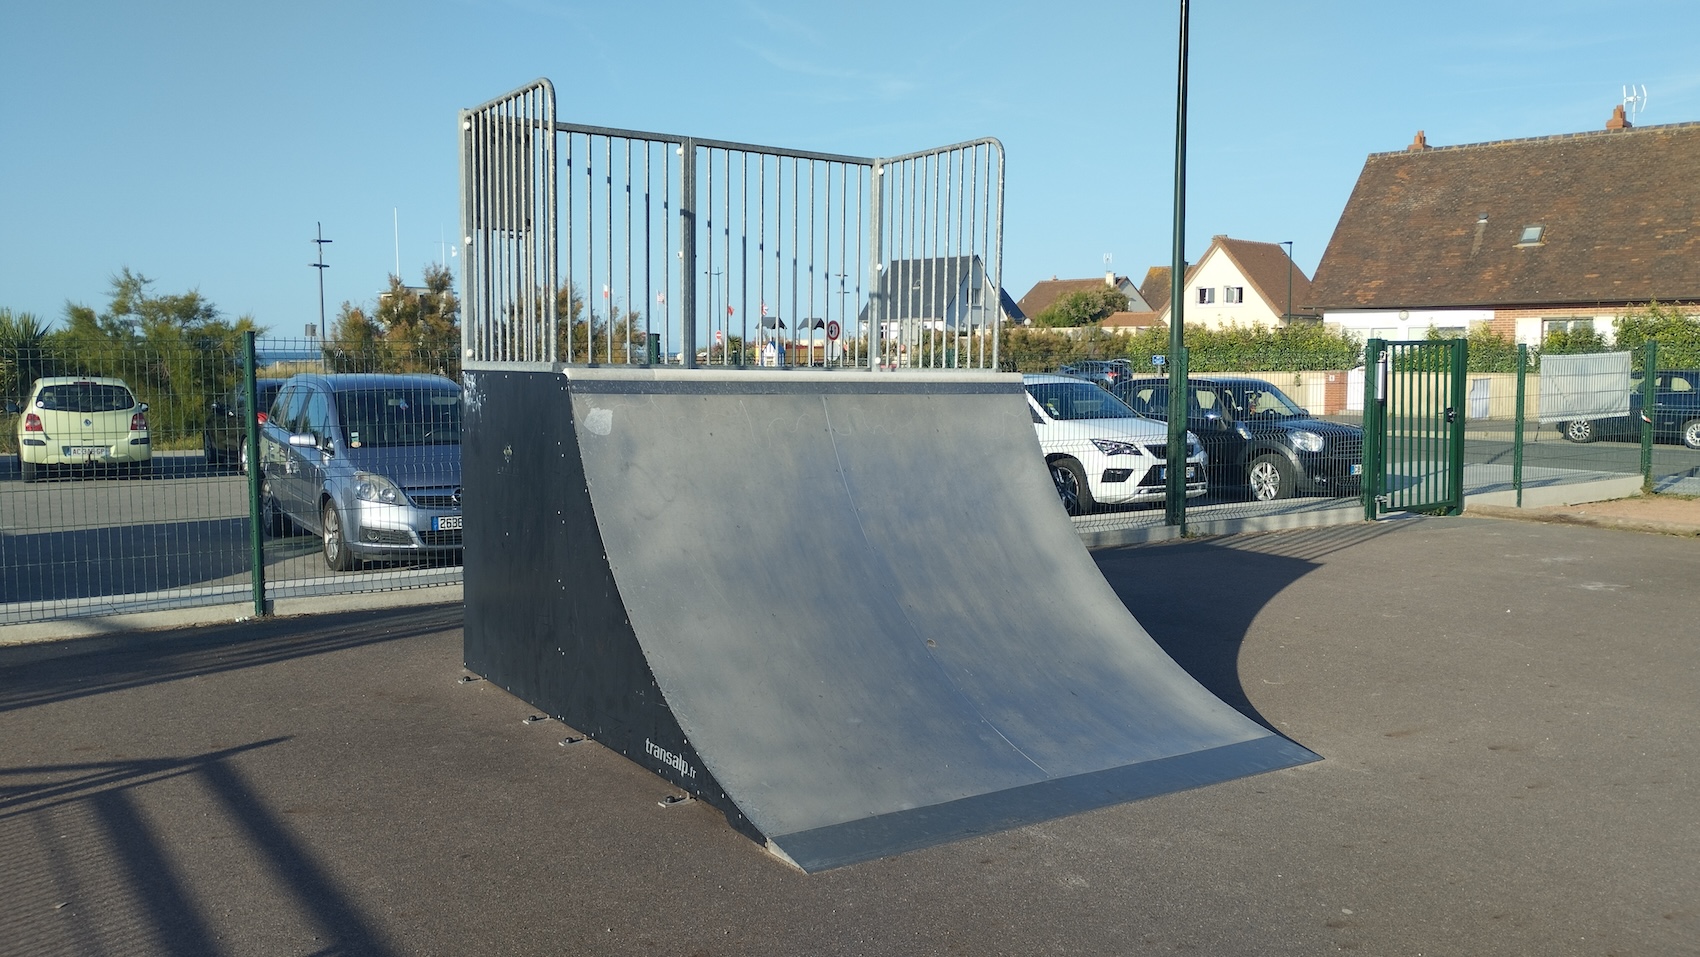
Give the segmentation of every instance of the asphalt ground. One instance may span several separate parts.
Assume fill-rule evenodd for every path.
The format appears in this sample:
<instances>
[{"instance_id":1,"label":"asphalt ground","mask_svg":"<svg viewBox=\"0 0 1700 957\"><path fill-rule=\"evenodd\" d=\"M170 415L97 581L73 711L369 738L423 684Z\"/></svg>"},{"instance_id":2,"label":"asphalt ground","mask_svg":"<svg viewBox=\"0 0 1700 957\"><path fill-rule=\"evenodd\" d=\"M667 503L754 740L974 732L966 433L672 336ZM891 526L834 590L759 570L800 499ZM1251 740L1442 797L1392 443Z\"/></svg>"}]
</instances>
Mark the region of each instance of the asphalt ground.
<instances>
[{"instance_id":1,"label":"asphalt ground","mask_svg":"<svg viewBox=\"0 0 1700 957\"><path fill-rule=\"evenodd\" d=\"M1097 564L1148 630L1178 661L1228 702L1326 758L1313 764L807 876L773 859L699 802L663 809L666 783L591 742L561 746L568 730L484 681L461 682L459 606L381 609L0 647L0 954L1087 954L1700 955L1700 747L1694 734L1700 653L1692 609L1700 556L1692 537L1470 517L1422 518L1097 550Z\"/></svg>"}]
</instances>

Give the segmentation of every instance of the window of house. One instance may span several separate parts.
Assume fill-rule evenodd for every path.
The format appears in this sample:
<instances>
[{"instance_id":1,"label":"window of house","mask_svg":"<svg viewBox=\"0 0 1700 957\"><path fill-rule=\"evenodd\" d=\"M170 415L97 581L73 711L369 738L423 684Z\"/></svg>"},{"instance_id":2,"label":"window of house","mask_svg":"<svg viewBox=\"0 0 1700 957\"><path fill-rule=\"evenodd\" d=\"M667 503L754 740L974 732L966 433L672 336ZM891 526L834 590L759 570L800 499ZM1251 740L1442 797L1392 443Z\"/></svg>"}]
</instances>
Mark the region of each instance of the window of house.
<instances>
[{"instance_id":1,"label":"window of house","mask_svg":"<svg viewBox=\"0 0 1700 957\"><path fill-rule=\"evenodd\" d=\"M1592 317L1583 318L1560 318L1543 320L1543 340L1557 333L1592 333L1594 329L1594 321Z\"/></svg>"},{"instance_id":2,"label":"window of house","mask_svg":"<svg viewBox=\"0 0 1700 957\"><path fill-rule=\"evenodd\" d=\"M1214 287L1200 287L1197 291L1197 300L1199 304L1211 304L1215 302L1215 291Z\"/></svg>"},{"instance_id":3,"label":"window of house","mask_svg":"<svg viewBox=\"0 0 1700 957\"><path fill-rule=\"evenodd\" d=\"M1243 303L1244 299L1243 287L1239 286L1223 286L1224 299L1224 303L1232 304Z\"/></svg>"},{"instance_id":4,"label":"window of house","mask_svg":"<svg viewBox=\"0 0 1700 957\"><path fill-rule=\"evenodd\" d=\"M1523 227L1519 237L1517 245L1522 246L1544 244L1544 225L1534 224Z\"/></svg>"}]
</instances>

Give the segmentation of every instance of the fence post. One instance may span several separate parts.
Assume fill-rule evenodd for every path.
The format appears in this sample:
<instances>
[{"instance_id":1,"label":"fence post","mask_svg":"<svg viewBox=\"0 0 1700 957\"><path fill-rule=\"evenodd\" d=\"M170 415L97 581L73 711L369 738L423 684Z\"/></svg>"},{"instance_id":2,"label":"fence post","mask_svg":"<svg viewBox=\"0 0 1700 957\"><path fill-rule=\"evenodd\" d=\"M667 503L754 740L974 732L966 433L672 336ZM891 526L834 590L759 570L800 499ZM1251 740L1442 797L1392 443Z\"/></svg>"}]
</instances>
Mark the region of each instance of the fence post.
<instances>
[{"instance_id":1,"label":"fence post","mask_svg":"<svg viewBox=\"0 0 1700 957\"><path fill-rule=\"evenodd\" d=\"M1643 480L1642 495L1650 494L1654 491L1652 458L1654 431L1652 411L1656 406L1657 343L1655 339L1646 342L1643 366L1641 423L1641 468Z\"/></svg>"},{"instance_id":2,"label":"fence post","mask_svg":"<svg viewBox=\"0 0 1700 957\"><path fill-rule=\"evenodd\" d=\"M258 436L256 370L256 333L250 329L244 333L244 389L247 400L244 428L248 467L247 474L251 555L251 574L254 617L263 617L269 613L266 598L263 538L265 531L262 521L261 506L261 484L262 464L260 458Z\"/></svg>"},{"instance_id":3,"label":"fence post","mask_svg":"<svg viewBox=\"0 0 1700 957\"><path fill-rule=\"evenodd\" d=\"M1364 432L1362 456L1363 470L1360 486L1366 521L1375 521L1378 517L1385 456L1384 448L1385 432L1385 409L1382 403L1385 398L1384 340L1372 338L1366 342L1363 411L1362 427Z\"/></svg>"},{"instance_id":4,"label":"fence post","mask_svg":"<svg viewBox=\"0 0 1700 957\"><path fill-rule=\"evenodd\" d=\"M1516 507L1521 508L1523 504L1524 423L1526 403L1526 377L1528 365L1528 345L1519 343L1517 347L1516 385L1514 418L1513 455L1513 480Z\"/></svg>"}]
</instances>

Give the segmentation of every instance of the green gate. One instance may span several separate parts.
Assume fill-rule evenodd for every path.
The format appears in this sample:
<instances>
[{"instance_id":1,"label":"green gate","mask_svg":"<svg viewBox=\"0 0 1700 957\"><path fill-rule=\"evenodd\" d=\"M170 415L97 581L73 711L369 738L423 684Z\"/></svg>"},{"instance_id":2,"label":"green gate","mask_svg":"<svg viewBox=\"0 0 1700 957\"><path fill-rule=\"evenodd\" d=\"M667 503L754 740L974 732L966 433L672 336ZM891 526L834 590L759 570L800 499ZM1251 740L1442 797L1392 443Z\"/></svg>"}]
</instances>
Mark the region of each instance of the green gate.
<instances>
[{"instance_id":1,"label":"green gate","mask_svg":"<svg viewBox=\"0 0 1700 957\"><path fill-rule=\"evenodd\" d=\"M1391 342L1371 338L1366 347L1364 422L1365 432L1363 502L1368 521L1395 511L1456 515L1463 511L1463 451L1467 342L1462 339Z\"/></svg>"}]
</instances>

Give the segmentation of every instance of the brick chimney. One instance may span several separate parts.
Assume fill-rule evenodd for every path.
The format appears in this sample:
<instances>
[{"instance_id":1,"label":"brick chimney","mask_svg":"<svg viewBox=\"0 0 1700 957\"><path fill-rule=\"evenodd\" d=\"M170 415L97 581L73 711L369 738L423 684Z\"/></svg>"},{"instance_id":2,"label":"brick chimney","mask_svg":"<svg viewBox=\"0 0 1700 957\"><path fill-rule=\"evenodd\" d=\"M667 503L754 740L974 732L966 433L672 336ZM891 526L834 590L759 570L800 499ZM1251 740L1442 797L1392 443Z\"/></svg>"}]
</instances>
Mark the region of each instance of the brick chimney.
<instances>
[{"instance_id":1,"label":"brick chimney","mask_svg":"<svg viewBox=\"0 0 1700 957\"><path fill-rule=\"evenodd\" d=\"M1620 130L1633 128L1633 124L1627 119L1624 106L1620 104L1614 108L1612 116L1608 121L1605 128L1609 131L1614 130Z\"/></svg>"},{"instance_id":2,"label":"brick chimney","mask_svg":"<svg viewBox=\"0 0 1700 957\"><path fill-rule=\"evenodd\" d=\"M1432 148L1427 144L1424 130L1419 130L1416 134L1411 144L1407 146L1406 151L1421 151Z\"/></svg>"}]
</instances>

